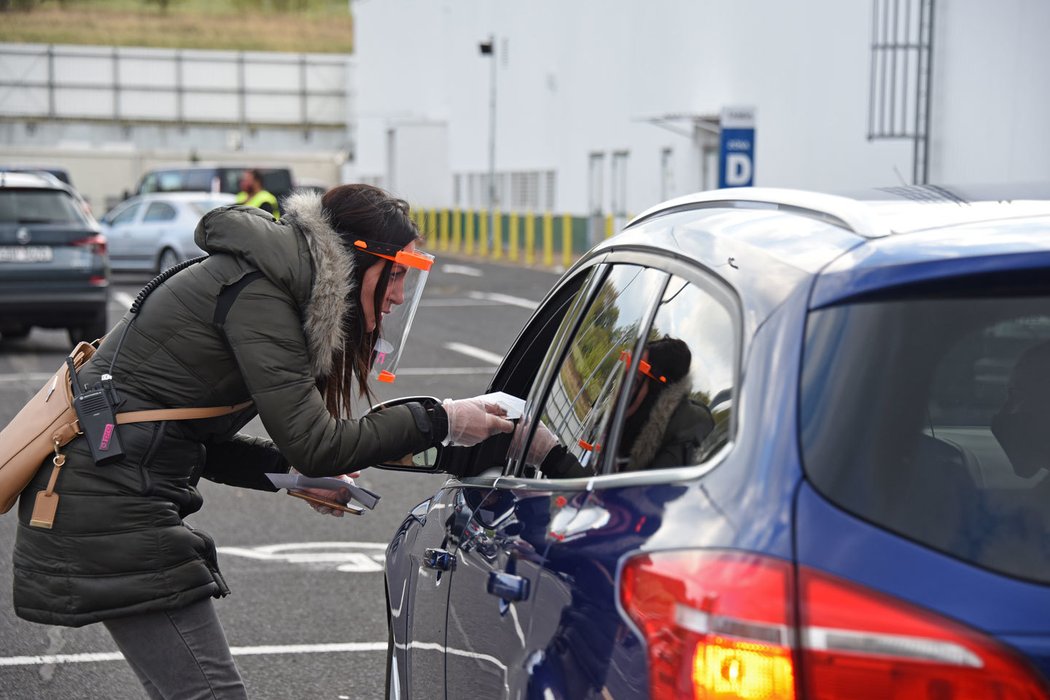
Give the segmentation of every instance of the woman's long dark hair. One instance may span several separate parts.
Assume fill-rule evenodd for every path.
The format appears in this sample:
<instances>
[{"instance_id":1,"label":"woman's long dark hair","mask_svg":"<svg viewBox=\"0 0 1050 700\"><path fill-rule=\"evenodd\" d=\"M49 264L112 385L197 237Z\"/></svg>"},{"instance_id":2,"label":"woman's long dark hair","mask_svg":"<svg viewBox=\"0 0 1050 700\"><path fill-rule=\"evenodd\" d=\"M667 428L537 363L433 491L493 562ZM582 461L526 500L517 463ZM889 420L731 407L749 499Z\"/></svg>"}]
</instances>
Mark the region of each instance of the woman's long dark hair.
<instances>
[{"instance_id":1,"label":"woman's long dark hair","mask_svg":"<svg viewBox=\"0 0 1050 700\"><path fill-rule=\"evenodd\" d=\"M354 396L352 384L356 377L359 395L374 403L374 396L368 384L368 377L374 356L373 349L380 332L382 304L386 294L392 263L365 252L353 245L353 241L360 239L392 245L399 249L422 238L411 216L408 203L376 187L362 184L349 184L332 188L323 195L321 203L333 228L341 237L354 262L350 304L354 312L343 320L344 346L336 352L330 376L318 379L318 387L324 396L327 409L336 418L350 416ZM370 333L366 331L360 293L365 272L377 262L384 265L376 285L373 299L376 328Z\"/></svg>"}]
</instances>

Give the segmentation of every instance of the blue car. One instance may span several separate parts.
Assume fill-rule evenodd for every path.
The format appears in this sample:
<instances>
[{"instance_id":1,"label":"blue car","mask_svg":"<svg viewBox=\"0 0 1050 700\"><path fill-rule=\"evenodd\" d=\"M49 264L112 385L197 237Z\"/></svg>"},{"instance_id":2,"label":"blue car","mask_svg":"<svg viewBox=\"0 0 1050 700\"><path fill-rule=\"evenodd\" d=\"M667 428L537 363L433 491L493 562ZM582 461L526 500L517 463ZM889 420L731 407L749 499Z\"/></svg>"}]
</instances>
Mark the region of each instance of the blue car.
<instances>
[{"instance_id":1,"label":"blue car","mask_svg":"<svg viewBox=\"0 0 1050 700\"><path fill-rule=\"evenodd\" d=\"M593 248L564 275L530 319L494 376L489 391L501 393L518 429L471 448L445 448L408 467L450 474L443 488L410 512L388 546L385 580L389 615L388 696L392 698L807 698L1033 699L1050 695L1050 202L936 187L898 187L853 197L757 188L707 192L665 203L635 218L621 234Z\"/></svg>"}]
</instances>

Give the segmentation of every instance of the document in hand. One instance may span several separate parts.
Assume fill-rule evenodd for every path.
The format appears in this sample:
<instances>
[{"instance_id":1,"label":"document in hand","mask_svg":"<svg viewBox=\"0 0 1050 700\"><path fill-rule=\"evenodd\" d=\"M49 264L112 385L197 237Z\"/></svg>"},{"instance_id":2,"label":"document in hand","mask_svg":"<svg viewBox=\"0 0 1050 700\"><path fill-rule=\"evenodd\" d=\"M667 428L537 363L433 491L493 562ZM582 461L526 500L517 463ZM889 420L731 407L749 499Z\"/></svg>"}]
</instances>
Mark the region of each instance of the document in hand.
<instances>
[{"instance_id":1,"label":"document in hand","mask_svg":"<svg viewBox=\"0 0 1050 700\"><path fill-rule=\"evenodd\" d=\"M516 420L522 417L526 400L514 396L504 392L494 392L478 397L483 400L496 404L503 408L506 412L506 418L510 420Z\"/></svg>"},{"instance_id":2,"label":"document in hand","mask_svg":"<svg viewBox=\"0 0 1050 700\"><path fill-rule=\"evenodd\" d=\"M308 489L323 489L333 491L333 499L335 493L342 489L347 489L352 499L369 509L373 509L380 499L379 495L361 487L333 477L310 477L300 474L274 473L267 473L266 475L276 488L292 490Z\"/></svg>"}]
</instances>

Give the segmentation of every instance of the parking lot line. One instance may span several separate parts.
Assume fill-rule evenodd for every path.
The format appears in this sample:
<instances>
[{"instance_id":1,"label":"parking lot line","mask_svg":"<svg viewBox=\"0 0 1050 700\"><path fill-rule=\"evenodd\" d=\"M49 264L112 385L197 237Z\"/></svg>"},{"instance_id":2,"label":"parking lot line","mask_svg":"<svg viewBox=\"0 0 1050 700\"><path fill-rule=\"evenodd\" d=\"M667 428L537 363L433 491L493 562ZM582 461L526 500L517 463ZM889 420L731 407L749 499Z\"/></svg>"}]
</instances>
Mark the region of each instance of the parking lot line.
<instances>
[{"instance_id":1,"label":"parking lot line","mask_svg":"<svg viewBox=\"0 0 1050 700\"><path fill-rule=\"evenodd\" d=\"M473 299L496 302L520 307L532 310L538 306L538 302L518 297L497 293L493 293L472 291L467 294L469 298Z\"/></svg>"},{"instance_id":2,"label":"parking lot line","mask_svg":"<svg viewBox=\"0 0 1050 700\"><path fill-rule=\"evenodd\" d=\"M112 295L114 300L119 304L129 309L135 299L128 293L120 291L114 291Z\"/></svg>"},{"instance_id":3,"label":"parking lot line","mask_svg":"<svg viewBox=\"0 0 1050 700\"><path fill-rule=\"evenodd\" d=\"M445 343L446 348L455 352L497 365L502 362L502 356L483 349L457 342Z\"/></svg>"},{"instance_id":4,"label":"parking lot line","mask_svg":"<svg viewBox=\"0 0 1050 700\"><path fill-rule=\"evenodd\" d=\"M297 645L274 645L231 647L231 651L234 656L326 653L347 653L385 651L387 647L386 642L358 642L352 643L303 644ZM56 654L28 656L0 657L0 667L29 666L78 663L92 663L124 660L121 652L104 652L100 653Z\"/></svg>"}]
</instances>

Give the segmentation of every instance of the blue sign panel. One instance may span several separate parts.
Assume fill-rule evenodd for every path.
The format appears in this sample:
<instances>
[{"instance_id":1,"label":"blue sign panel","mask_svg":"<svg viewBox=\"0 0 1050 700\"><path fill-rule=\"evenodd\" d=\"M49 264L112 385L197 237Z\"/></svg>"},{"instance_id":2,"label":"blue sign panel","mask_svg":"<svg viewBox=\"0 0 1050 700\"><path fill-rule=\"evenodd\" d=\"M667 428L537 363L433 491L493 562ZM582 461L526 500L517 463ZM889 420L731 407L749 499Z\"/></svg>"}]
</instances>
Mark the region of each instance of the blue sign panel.
<instances>
[{"instance_id":1,"label":"blue sign panel","mask_svg":"<svg viewBox=\"0 0 1050 700\"><path fill-rule=\"evenodd\" d=\"M750 108L725 108L722 114L720 134L719 167L719 188L752 186L754 177L754 141L755 137L754 120L754 110Z\"/></svg>"}]
</instances>

